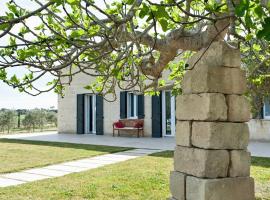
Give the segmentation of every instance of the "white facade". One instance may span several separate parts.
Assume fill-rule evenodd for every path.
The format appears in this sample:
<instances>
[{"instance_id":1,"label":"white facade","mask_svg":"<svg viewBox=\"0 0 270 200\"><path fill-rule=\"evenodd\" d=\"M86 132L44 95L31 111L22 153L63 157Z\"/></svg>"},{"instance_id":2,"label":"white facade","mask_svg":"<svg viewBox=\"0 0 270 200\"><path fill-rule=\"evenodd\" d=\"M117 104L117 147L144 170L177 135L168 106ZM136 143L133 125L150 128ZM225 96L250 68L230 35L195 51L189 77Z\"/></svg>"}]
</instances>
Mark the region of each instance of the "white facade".
<instances>
[{"instance_id":1,"label":"white facade","mask_svg":"<svg viewBox=\"0 0 270 200\"><path fill-rule=\"evenodd\" d=\"M73 80L70 86L67 87L65 91L65 98L58 97L58 133L70 133L77 134L77 94L89 94L89 90L83 88L94 80L94 78L84 74L79 74L74 76ZM104 117L103 122L104 134L112 135L112 124L120 119L120 90L116 91L117 96L117 100L113 102L108 102L104 100L103 103ZM152 137L152 96L144 96L144 128L145 136ZM172 123L176 123L174 119ZM174 127L171 128L174 130Z\"/></svg>"},{"instance_id":2,"label":"white facade","mask_svg":"<svg viewBox=\"0 0 270 200\"><path fill-rule=\"evenodd\" d=\"M250 133L250 140L261 141L270 141L270 120L260 119L253 119L248 122Z\"/></svg>"}]
</instances>

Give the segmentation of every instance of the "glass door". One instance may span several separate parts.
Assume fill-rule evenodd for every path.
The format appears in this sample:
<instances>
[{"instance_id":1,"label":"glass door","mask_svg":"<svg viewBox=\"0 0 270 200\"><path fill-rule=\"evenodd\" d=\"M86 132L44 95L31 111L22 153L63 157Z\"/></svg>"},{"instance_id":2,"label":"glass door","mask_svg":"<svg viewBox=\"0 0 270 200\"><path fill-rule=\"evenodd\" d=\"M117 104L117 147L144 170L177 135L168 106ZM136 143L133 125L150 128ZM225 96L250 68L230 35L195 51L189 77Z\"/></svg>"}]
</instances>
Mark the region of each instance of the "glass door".
<instances>
[{"instance_id":1,"label":"glass door","mask_svg":"<svg viewBox=\"0 0 270 200\"><path fill-rule=\"evenodd\" d=\"M88 134L95 134L96 132L96 96L94 95L85 95L85 103L84 108L85 106L85 117L84 121L85 125L85 133Z\"/></svg>"},{"instance_id":2,"label":"glass door","mask_svg":"<svg viewBox=\"0 0 270 200\"><path fill-rule=\"evenodd\" d=\"M162 132L163 136L174 136L175 134L175 97L171 95L171 91L162 91Z\"/></svg>"}]
</instances>

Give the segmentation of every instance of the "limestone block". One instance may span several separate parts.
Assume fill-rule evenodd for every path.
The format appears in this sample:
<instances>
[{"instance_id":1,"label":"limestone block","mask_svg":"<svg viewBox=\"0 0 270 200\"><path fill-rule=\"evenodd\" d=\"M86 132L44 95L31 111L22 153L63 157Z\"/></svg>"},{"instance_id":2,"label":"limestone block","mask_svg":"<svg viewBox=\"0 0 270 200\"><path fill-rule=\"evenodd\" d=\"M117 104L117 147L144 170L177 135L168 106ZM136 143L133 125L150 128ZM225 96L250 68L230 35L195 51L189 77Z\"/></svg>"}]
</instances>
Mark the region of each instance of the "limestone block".
<instances>
[{"instance_id":1,"label":"limestone block","mask_svg":"<svg viewBox=\"0 0 270 200\"><path fill-rule=\"evenodd\" d=\"M246 97L238 95L226 95L226 99L228 110L228 121L235 122L245 122L249 121L251 116L250 111L250 105Z\"/></svg>"},{"instance_id":2,"label":"limestone block","mask_svg":"<svg viewBox=\"0 0 270 200\"><path fill-rule=\"evenodd\" d=\"M191 135L191 121L177 121L176 126L176 132L175 136L176 140L176 145L185 146L191 146L191 141L190 143Z\"/></svg>"},{"instance_id":3,"label":"limestone block","mask_svg":"<svg viewBox=\"0 0 270 200\"><path fill-rule=\"evenodd\" d=\"M247 123L240 123L220 122L192 122L192 133L191 142L193 146L201 148L210 149L246 149L248 145L249 139L249 131Z\"/></svg>"},{"instance_id":4,"label":"limestone block","mask_svg":"<svg viewBox=\"0 0 270 200\"><path fill-rule=\"evenodd\" d=\"M183 79L183 94L197 93L201 93L212 92L228 94L243 94L246 90L246 81L245 72L239 68L217 67L213 67L205 65L203 66L197 67L192 70L186 72Z\"/></svg>"},{"instance_id":5,"label":"limestone block","mask_svg":"<svg viewBox=\"0 0 270 200\"><path fill-rule=\"evenodd\" d=\"M250 175L251 156L250 152L244 151L234 150L230 152L230 156L231 162L229 170L229 176L232 177L246 177Z\"/></svg>"},{"instance_id":6,"label":"limestone block","mask_svg":"<svg viewBox=\"0 0 270 200\"><path fill-rule=\"evenodd\" d=\"M208 49L204 48L203 48L198 52L191 57L187 63L189 68L197 67L203 66L218 67L220 66L231 67L239 68L241 64L240 52L239 49L235 49L228 46L225 42L220 41L218 42L213 42Z\"/></svg>"},{"instance_id":7,"label":"limestone block","mask_svg":"<svg viewBox=\"0 0 270 200\"><path fill-rule=\"evenodd\" d=\"M185 200L185 183L186 175L182 173L174 171L171 171L170 178L170 190L173 197L174 198L178 200Z\"/></svg>"},{"instance_id":8,"label":"limestone block","mask_svg":"<svg viewBox=\"0 0 270 200\"><path fill-rule=\"evenodd\" d=\"M225 97L223 94L215 93L204 93L200 94L193 94L181 95L177 97L176 102L176 118L179 120L199 120L216 121L218 120L223 121L227 120L227 107Z\"/></svg>"},{"instance_id":9,"label":"limestone block","mask_svg":"<svg viewBox=\"0 0 270 200\"><path fill-rule=\"evenodd\" d=\"M254 180L249 177L228 178L214 179L202 179L194 177L188 176L186 182L186 200L255 200L254 191Z\"/></svg>"},{"instance_id":10,"label":"limestone block","mask_svg":"<svg viewBox=\"0 0 270 200\"><path fill-rule=\"evenodd\" d=\"M174 169L177 171L198 177L216 178L219 177L226 177L227 175L229 164L229 152L225 150L206 150L202 149L177 146L175 150L174 157Z\"/></svg>"}]
</instances>

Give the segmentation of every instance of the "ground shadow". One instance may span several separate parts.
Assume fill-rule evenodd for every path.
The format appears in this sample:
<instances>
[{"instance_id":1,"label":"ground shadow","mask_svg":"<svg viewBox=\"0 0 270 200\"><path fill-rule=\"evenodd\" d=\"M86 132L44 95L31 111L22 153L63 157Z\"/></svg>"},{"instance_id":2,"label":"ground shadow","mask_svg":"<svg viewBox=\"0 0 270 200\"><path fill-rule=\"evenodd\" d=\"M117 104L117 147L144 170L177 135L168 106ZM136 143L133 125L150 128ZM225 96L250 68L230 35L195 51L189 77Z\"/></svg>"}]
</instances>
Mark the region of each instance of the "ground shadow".
<instances>
[{"instance_id":1,"label":"ground shadow","mask_svg":"<svg viewBox=\"0 0 270 200\"><path fill-rule=\"evenodd\" d=\"M37 141L28 140L10 139L0 139L0 143L10 143L23 144L38 145L55 147L68 148L76 149L91 150L103 152L112 153L114 153L129 150L133 149L135 148L121 147L108 146L100 145L82 144L58 142Z\"/></svg>"}]
</instances>

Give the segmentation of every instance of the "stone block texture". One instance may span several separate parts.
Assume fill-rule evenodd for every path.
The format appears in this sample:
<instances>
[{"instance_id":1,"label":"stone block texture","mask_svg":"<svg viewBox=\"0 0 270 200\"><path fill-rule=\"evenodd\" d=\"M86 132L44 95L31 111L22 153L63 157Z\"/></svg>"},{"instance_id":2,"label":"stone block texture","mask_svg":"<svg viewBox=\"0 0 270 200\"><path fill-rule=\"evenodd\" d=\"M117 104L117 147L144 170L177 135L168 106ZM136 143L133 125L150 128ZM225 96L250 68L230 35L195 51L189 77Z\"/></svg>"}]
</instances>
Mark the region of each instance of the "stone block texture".
<instances>
[{"instance_id":1,"label":"stone block texture","mask_svg":"<svg viewBox=\"0 0 270 200\"><path fill-rule=\"evenodd\" d=\"M247 123L240 123L220 122L192 122L192 133L191 142L193 146L201 148L210 149L246 149L248 145L249 139L249 131Z\"/></svg>"},{"instance_id":2,"label":"stone block texture","mask_svg":"<svg viewBox=\"0 0 270 200\"><path fill-rule=\"evenodd\" d=\"M181 95L177 97L176 101L177 107L176 112L176 116L177 120L189 120L212 121L216 121L218 120L223 121L227 120L227 107L225 97L223 94L215 93L203 93L201 94L191 94Z\"/></svg>"},{"instance_id":3,"label":"stone block texture","mask_svg":"<svg viewBox=\"0 0 270 200\"><path fill-rule=\"evenodd\" d=\"M182 173L175 171L171 171L170 178L170 192L171 190L172 197L178 200L185 200L185 191L186 175Z\"/></svg>"},{"instance_id":4,"label":"stone block texture","mask_svg":"<svg viewBox=\"0 0 270 200\"><path fill-rule=\"evenodd\" d=\"M192 122L190 121L177 121L176 126L176 131L175 135L176 141L176 145L185 146L191 146L191 130Z\"/></svg>"},{"instance_id":5,"label":"stone block texture","mask_svg":"<svg viewBox=\"0 0 270 200\"><path fill-rule=\"evenodd\" d=\"M247 150L249 139L249 131L248 126L245 122L249 121L250 117L250 108L249 103L243 95L246 90L246 80L245 73L240 67L240 51L232 48L223 42L212 42L209 47L201 49L198 53L194 54L188 62L188 69L183 78L183 95L177 97L176 102L176 117L178 121L176 127L176 147L174 155L174 171L170 176L172 199L183 200L255 200L254 189L254 180L250 177L250 154Z\"/></svg>"},{"instance_id":6,"label":"stone block texture","mask_svg":"<svg viewBox=\"0 0 270 200\"><path fill-rule=\"evenodd\" d=\"M178 171L186 174L191 175L198 177L214 178L221 177L227 177L228 170L229 164L229 152L225 150L207 150L196 148L191 148L187 147L177 146L175 150L174 157L174 167L175 171Z\"/></svg>"},{"instance_id":7,"label":"stone block texture","mask_svg":"<svg viewBox=\"0 0 270 200\"><path fill-rule=\"evenodd\" d=\"M241 64L240 55L240 51L237 49L233 49L230 47L225 43L221 41L216 41L218 42L213 42L208 49L204 48L203 48L198 52L191 57L187 63L189 65L188 67L189 69L193 69L195 64L195 67L207 66L212 67L217 67L221 66L239 68Z\"/></svg>"},{"instance_id":8,"label":"stone block texture","mask_svg":"<svg viewBox=\"0 0 270 200\"><path fill-rule=\"evenodd\" d=\"M247 122L249 121L251 117L250 110L250 105L246 97L238 95L226 95L226 100L228 108L228 121L235 122Z\"/></svg>"},{"instance_id":9,"label":"stone block texture","mask_svg":"<svg viewBox=\"0 0 270 200\"><path fill-rule=\"evenodd\" d=\"M230 178L210 179L204 179L188 176L186 180L186 200L255 200L254 191L254 180L249 177Z\"/></svg>"},{"instance_id":10,"label":"stone block texture","mask_svg":"<svg viewBox=\"0 0 270 200\"><path fill-rule=\"evenodd\" d=\"M234 150L230 152L230 161L229 176L232 177L246 177L250 175L251 156L250 152L246 151Z\"/></svg>"},{"instance_id":11,"label":"stone block texture","mask_svg":"<svg viewBox=\"0 0 270 200\"><path fill-rule=\"evenodd\" d=\"M187 71L183 79L183 86L182 86L184 94L197 93L202 93L211 92L227 94L243 94L246 90L246 81L245 72L239 68L217 67L210 67L205 65L203 66L197 67L191 71Z\"/></svg>"}]
</instances>

